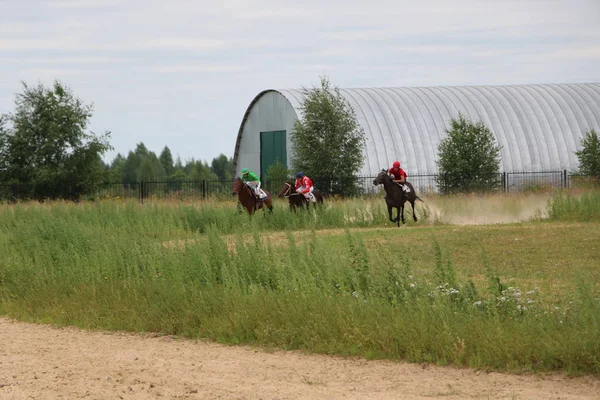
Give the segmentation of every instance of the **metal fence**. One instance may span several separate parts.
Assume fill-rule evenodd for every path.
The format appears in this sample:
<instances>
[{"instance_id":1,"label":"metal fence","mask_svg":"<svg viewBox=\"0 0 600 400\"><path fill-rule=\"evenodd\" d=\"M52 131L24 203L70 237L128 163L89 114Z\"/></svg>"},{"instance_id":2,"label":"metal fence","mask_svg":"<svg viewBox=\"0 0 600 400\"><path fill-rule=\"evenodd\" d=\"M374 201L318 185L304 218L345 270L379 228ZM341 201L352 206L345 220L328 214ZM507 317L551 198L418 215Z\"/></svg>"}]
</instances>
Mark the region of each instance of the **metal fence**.
<instances>
[{"instance_id":1,"label":"metal fence","mask_svg":"<svg viewBox=\"0 0 600 400\"><path fill-rule=\"evenodd\" d=\"M86 193L84 199L103 199L108 198L137 199L142 202L157 199L187 200L213 198L232 198L232 181L180 180L178 181L146 181L127 183L108 183L101 185L91 193ZM593 177L570 174L565 170L557 171L522 171L504 172L498 174L498 192L537 191L552 188L583 187L598 186L598 179ZM366 196L380 194L383 190L381 185L377 186L373 185L374 176L362 176L334 179L328 178L314 177L313 182L316 188L325 193L338 193L351 196ZM442 195L448 192L438 181L438 174L417 174L408 176L408 180L419 194L428 195L435 194ZM8 185L0 185L0 201L26 200L35 198L36 189L33 185L16 184ZM267 189L273 196L277 195L284 185L284 181L263 180L261 187Z\"/></svg>"}]
</instances>

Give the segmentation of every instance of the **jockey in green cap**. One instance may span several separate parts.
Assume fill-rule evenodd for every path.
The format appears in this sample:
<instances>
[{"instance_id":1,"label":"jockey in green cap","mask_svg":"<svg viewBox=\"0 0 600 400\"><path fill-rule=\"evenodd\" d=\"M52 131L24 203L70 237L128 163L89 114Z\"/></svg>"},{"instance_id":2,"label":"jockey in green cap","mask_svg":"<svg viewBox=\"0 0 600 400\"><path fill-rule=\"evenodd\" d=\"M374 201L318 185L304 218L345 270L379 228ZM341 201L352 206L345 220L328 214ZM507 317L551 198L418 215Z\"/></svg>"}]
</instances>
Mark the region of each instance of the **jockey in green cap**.
<instances>
[{"instance_id":1,"label":"jockey in green cap","mask_svg":"<svg viewBox=\"0 0 600 400\"><path fill-rule=\"evenodd\" d=\"M261 184L259 178L251 171L247 168L243 168L241 172L242 174L242 181L246 184L251 187L254 192L255 196L260 200L264 200L266 198L266 194L260 187Z\"/></svg>"}]
</instances>

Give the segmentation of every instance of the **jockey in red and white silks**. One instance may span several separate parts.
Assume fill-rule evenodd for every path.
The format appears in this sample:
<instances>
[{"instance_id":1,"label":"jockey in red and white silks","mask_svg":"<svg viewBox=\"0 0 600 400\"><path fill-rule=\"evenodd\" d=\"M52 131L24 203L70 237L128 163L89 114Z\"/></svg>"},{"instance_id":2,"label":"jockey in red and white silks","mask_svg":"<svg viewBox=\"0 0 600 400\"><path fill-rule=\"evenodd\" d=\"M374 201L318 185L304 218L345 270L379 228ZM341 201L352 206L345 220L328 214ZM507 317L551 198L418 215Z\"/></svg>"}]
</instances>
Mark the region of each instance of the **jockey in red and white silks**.
<instances>
[{"instance_id":1,"label":"jockey in red and white silks","mask_svg":"<svg viewBox=\"0 0 600 400\"><path fill-rule=\"evenodd\" d=\"M306 199L310 199L311 201L316 202L316 199L313 193L314 187L312 182L310 178L306 176L301 172L297 172L296 177L295 184L295 188L296 192L303 194Z\"/></svg>"}]
</instances>

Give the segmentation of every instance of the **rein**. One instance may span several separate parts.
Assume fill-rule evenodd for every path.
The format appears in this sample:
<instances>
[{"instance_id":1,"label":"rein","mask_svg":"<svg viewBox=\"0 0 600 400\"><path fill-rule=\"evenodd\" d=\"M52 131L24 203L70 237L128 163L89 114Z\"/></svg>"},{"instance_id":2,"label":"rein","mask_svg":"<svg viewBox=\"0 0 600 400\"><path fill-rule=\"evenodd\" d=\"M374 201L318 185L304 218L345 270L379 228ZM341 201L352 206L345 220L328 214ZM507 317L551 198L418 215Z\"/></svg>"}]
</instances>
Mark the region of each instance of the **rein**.
<instances>
[{"instance_id":1,"label":"rein","mask_svg":"<svg viewBox=\"0 0 600 400\"><path fill-rule=\"evenodd\" d=\"M288 187L286 191L283 195L283 197L288 197L296 195L300 195L302 193L296 193L298 192L292 193L291 194L291 189L292 185L286 182L287 183L283 183Z\"/></svg>"},{"instance_id":2,"label":"rein","mask_svg":"<svg viewBox=\"0 0 600 400\"><path fill-rule=\"evenodd\" d=\"M286 192L282 195L285 197L289 197L291 192L291 184L290 184L286 182L284 183L287 187L287 188Z\"/></svg>"}]
</instances>

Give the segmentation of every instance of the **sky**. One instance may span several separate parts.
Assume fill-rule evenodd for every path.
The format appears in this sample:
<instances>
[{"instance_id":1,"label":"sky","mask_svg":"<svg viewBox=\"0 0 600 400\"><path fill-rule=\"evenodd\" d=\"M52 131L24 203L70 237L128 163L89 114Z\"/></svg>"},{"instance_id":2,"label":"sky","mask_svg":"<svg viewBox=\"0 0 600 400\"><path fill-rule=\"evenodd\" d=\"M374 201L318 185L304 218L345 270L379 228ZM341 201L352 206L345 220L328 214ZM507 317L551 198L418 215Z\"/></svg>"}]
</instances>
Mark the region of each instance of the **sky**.
<instances>
[{"instance_id":1,"label":"sky","mask_svg":"<svg viewBox=\"0 0 600 400\"><path fill-rule=\"evenodd\" d=\"M232 158L239 125L250 102L261 90L310 88L319 84L320 76L327 76L331 84L341 88L410 86L490 85L600 82L600 0L452 0L300 0L205 1L191 0L0 0L0 114L13 112L15 95L23 90L22 83L51 85L57 79L70 88L78 98L94 107L89 129L97 134L110 131L110 144L115 148L104 156L108 163L119 153L126 155L139 141L158 154L166 146L184 162L190 158L209 162L221 153Z\"/></svg>"}]
</instances>

